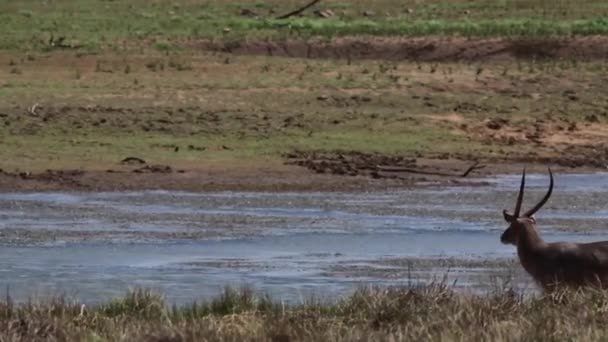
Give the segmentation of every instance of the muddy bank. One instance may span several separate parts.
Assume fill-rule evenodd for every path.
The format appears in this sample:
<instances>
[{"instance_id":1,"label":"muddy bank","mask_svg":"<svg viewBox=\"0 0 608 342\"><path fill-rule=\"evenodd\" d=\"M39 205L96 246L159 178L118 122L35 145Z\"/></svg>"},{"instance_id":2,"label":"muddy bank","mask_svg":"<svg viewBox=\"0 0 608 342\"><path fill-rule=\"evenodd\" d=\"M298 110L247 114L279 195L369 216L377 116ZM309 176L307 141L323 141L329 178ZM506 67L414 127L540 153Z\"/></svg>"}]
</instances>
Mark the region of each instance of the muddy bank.
<instances>
[{"instance_id":1,"label":"muddy bank","mask_svg":"<svg viewBox=\"0 0 608 342\"><path fill-rule=\"evenodd\" d=\"M459 183L459 178L462 182L471 175L494 175L498 173L519 173L522 167L543 168L549 166L561 168L567 172L582 172L596 170L604 170L608 164L608 154L603 153L603 149L570 146L568 154L560 156L548 154L540 155L534 152L527 156L520 154L481 158L471 154L459 153L428 154L426 158L410 158L403 156L384 155L377 153L365 153L354 151L297 151L285 154L287 164L304 167L318 174L327 174L343 176L363 176L374 179L390 179L405 180L414 182L429 181L436 181L440 183Z\"/></svg>"},{"instance_id":2,"label":"muddy bank","mask_svg":"<svg viewBox=\"0 0 608 342\"><path fill-rule=\"evenodd\" d=\"M460 37L387 38L368 37L338 38L330 41L312 40L260 41L235 42L193 41L185 42L184 45L191 48L244 55L260 55L303 58L367 59L374 59L398 61L405 60L427 62L438 62L494 60L501 61L519 59L563 59L590 60L605 60L608 56L608 37L597 36L593 37L543 38L506 38L471 39Z\"/></svg>"},{"instance_id":3,"label":"muddy bank","mask_svg":"<svg viewBox=\"0 0 608 342\"><path fill-rule=\"evenodd\" d=\"M586 156L582 154L573 162L570 157L530 157L517 159L501 158L475 158L469 155L439 156L432 158L414 158L355 152L310 152L297 151L285 154L282 164L266 165L261 162L244 166L205 164L195 168L179 168L168 165L144 164L118 164L105 170L69 169L60 169L40 171L18 171L0 170L0 192L93 191L171 190L200 192L215 191L262 191L266 192L317 191L349 191L362 192L404 188L423 187L431 185L483 185L483 182L475 182L471 178L504 174L519 174L524 166L529 170L544 173L549 165L556 173L585 173L606 170L594 155Z\"/></svg>"},{"instance_id":4,"label":"muddy bank","mask_svg":"<svg viewBox=\"0 0 608 342\"><path fill-rule=\"evenodd\" d=\"M207 167L173 170L166 172L135 172L127 169L117 170L52 170L28 172L0 172L0 192L23 191L113 191L148 190L206 191L269 191L273 192L292 191L319 191L364 190L413 185L420 179L381 179L377 180L366 177L344 177L311 173L307 169L294 166L282 166L272 169L262 165L258 167Z\"/></svg>"}]
</instances>

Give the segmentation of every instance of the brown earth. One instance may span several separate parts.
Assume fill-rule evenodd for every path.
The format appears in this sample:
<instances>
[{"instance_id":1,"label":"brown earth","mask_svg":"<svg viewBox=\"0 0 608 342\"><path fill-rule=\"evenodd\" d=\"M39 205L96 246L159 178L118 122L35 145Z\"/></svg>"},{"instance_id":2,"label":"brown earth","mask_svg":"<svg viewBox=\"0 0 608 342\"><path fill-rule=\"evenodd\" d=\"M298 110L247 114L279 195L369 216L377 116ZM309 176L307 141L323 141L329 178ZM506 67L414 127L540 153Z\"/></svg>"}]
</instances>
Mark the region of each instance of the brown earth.
<instances>
[{"instance_id":1,"label":"brown earth","mask_svg":"<svg viewBox=\"0 0 608 342\"><path fill-rule=\"evenodd\" d=\"M305 168L287 165L274 167L260 165L245 167L231 167L224 164L185 170L173 170L170 166L160 167L151 167L149 172L138 172L142 167L125 167L105 171L83 170L48 170L41 172L22 172L18 173L3 171L0 175L0 191L98 191L151 190L155 189L189 191L336 191L349 190L353 191L411 186L420 181L428 180L428 177L400 177L375 179L366 175L359 175L344 177L336 175L311 173Z\"/></svg>"},{"instance_id":2,"label":"brown earth","mask_svg":"<svg viewBox=\"0 0 608 342\"><path fill-rule=\"evenodd\" d=\"M0 174L0 191L175 189L196 191L233 190L298 191L380 189L415 185L428 181L461 184L463 174L475 161L486 167L472 170L471 176L521 171L523 165L541 172L549 164L558 172L605 170L608 165L608 99L604 90L606 69L602 63L557 66L533 62L523 63L437 64L397 63L388 66L371 60L351 64L289 59L245 57L227 63L225 54L194 56L95 56L52 53L41 56L0 56L0 87L8 92L0 109L0 122L5 159ZM389 38L342 39L329 42L244 43L238 46L223 46L208 42L189 42L200 48L236 53L328 58L416 59L429 61L480 60L487 61L530 57L602 59L608 56L608 37L573 38L565 40L519 40L440 38L401 39ZM398 136L421 138L422 143L403 154L379 154L333 149L289 151L269 164L261 158L284 148L282 140L276 140L277 148L261 153L254 147L239 146L241 138L265 139L297 137L310 147L317 137L337 132L363 132L365 138L386 132ZM233 161L249 155L248 161L235 165L216 160L230 154ZM140 141L134 149L124 137L155 137ZM421 131L440 136L452 134L457 138L429 139ZM143 159L122 164L120 160L130 156ZM232 74L235 82L222 83ZM217 141L201 139L209 136L219 137ZM101 151L92 159L90 151ZM9 71L18 67L20 74ZM123 154L135 149L137 154Z\"/></svg>"},{"instance_id":3,"label":"brown earth","mask_svg":"<svg viewBox=\"0 0 608 342\"><path fill-rule=\"evenodd\" d=\"M444 177L450 178L467 177L471 172L483 169L486 165L481 165L476 161L464 170L460 170L458 166L462 167L463 162L458 163L455 159L440 163L435 160L428 160L409 158L402 156L389 156L376 153L365 153L354 151L345 152L303 151L297 151L284 155L288 160L287 164L299 165L307 168L318 174L326 174L348 176L363 176L375 179L388 179L415 180L414 175L420 175Z\"/></svg>"},{"instance_id":4,"label":"brown earth","mask_svg":"<svg viewBox=\"0 0 608 342\"><path fill-rule=\"evenodd\" d=\"M548 118L544 119L536 119L533 123L513 124L506 118L496 117L476 123L460 124L455 130L457 134L463 134L487 144L500 144L506 147L511 146L522 146L523 153L515 151L500 151L498 156L486 156L483 160L496 163L521 163L552 164L570 168L581 168L604 170L608 168L608 127L604 124L599 124L596 117L591 116L580 122ZM474 159L473 156L451 153L448 158Z\"/></svg>"},{"instance_id":5,"label":"brown earth","mask_svg":"<svg viewBox=\"0 0 608 342\"><path fill-rule=\"evenodd\" d=\"M391 186L401 186L412 185L415 180L375 180L364 177L343 177L328 175L319 175L311 173L303 168L286 166L272 169L262 166L251 168L232 168L219 166L200 169L182 170L167 172L159 172L139 173L132 170L109 171L49 170L41 172L29 173L24 172L20 173L2 172L0 176L0 191L107 191L152 190L156 189L186 191L315 191L363 190L373 188L381 188Z\"/></svg>"},{"instance_id":6,"label":"brown earth","mask_svg":"<svg viewBox=\"0 0 608 342\"><path fill-rule=\"evenodd\" d=\"M48 170L41 172L14 172L0 171L0 191L123 191L146 190L207 191L268 191L272 192L295 191L371 191L423 186L432 184L451 185L467 185L484 184L468 178L508 173L519 173L524 166L532 172L546 172L546 166L550 164L555 172L586 172L599 170L588 166L568 167L551 165L554 160L537 159L516 161L497 160L483 160L474 162L465 159L449 158L409 158L354 152L294 152L287 155L285 165L271 165L253 164L246 167L233 167L221 163L189 169L174 169L167 165L137 165L119 166L105 171L95 170Z\"/></svg>"},{"instance_id":7,"label":"brown earth","mask_svg":"<svg viewBox=\"0 0 608 342\"><path fill-rule=\"evenodd\" d=\"M581 61L588 60L604 60L608 58L608 36L589 36L587 37L541 38L517 38L507 39L503 38L471 39L456 37L389 38L383 37L339 38L331 41L313 40L252 41L233 43L210 41L190 41L182 43L189 47L209 51L225 52L240 55L260 55L305 58L372 59L387 60L391 61L410 60L425 62L470 61L501 61L517 59L573 59Z\"/></svg>"}]
</instances>

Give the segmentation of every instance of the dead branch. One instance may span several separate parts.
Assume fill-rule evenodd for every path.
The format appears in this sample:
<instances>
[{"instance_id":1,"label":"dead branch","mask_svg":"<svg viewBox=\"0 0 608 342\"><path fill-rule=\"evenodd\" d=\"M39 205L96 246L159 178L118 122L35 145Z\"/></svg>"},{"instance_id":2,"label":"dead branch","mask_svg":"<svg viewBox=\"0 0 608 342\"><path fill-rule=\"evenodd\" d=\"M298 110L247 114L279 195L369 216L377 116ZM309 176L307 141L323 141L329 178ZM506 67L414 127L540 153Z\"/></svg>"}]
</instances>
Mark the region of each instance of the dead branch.
<instances>
[{"instance_id":1,"label":"dead branch","mask_svg":"<svg viewBox=\"0 0 608 342\"><path fill-rule=\"evenodd\" d=\"M276 17L276 19L286 19L292 16L293 16L297 15L321 1L322 0L314 0L302 7L286 14Z\"/></svg>"},{"instance_id":2,"label":"dead branch","mask_svg":"<svg viewBox=\"0 0 608 342\"><path fill-rule=\"evenodd\" d=\"M379 165L376 167L379 171L388 172L402 172L420 174L441 176L450 177L461 177L463 178L468 176L472 171L484 168L486 165L479 165L479 161L477 161L469 167L461 174L453 174L434 171L427 171L411 168L384 166Z\"/></svg>"},{"instance_id":3,"label":"dead branch","mask_svg":"<svg viewBox=\"0 0 608 342\"><path fill-rule=\"evenodd\" d=\"M462 178L467 177L472 171L480 169L485 168L485 165L479 165L479 161L477 161L469 167L461 176Z\"/></svg>"}]
</instances>

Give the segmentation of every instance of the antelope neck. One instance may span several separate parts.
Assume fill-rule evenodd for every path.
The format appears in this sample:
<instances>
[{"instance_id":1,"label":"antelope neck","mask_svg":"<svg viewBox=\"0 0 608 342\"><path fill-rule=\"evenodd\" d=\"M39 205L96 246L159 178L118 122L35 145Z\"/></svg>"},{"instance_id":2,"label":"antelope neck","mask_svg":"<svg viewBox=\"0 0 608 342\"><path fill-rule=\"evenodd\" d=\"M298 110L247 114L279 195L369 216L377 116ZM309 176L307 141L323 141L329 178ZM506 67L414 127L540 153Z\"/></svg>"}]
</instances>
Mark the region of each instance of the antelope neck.
<instances>
[{"instance_id":1,"label":"antelope neck","mask_svg":"<svg viewBox=\"0 0 608 342\"><path fill-rule=\"evenodd\" d=\"M529 222L522 222L523 230L518 236L517 240L518 238L517 244L518 248L529 250L544 244L543 240L540 236L533 224Z\"/></svg>"}]
</instances>

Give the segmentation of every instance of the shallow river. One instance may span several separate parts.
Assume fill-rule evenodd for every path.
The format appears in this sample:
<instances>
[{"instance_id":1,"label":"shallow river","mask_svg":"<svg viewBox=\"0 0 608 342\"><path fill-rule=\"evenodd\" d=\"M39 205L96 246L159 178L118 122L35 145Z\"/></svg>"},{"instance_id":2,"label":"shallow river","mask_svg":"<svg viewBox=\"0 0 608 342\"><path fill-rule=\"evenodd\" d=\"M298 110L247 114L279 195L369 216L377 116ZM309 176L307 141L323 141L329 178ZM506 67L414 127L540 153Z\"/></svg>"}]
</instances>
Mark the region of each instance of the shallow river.
<instances>
[{"instance_id":1,"label":"shallow river","mask_svg":"<svg viewBox=\"0 0 608 342\"><path fill-rule=\"evenodd\" d=\"M183 303L216 295L227 285L238 286L247 285L288 302L298 302L312 295L328 299L345 294L358 286L375 285L414 286L431 281L446 281L457 288L478 291L491 290L507 286L534 291L534 287L514 259L515 248L500 244L499 237L506 225L501 214L502 208L513 209L519 176L502 176L483 180L487 186L428 187L391 192L357 193L247 193L229 192L201 194L159 191L118 193L0 193L0 284L16 300L53 295L64 295L91 303L121 295L130 287L143 286L163 291L171 303ZM608 238L608 174L557 175L554 195L536 216L545 240L587 241ZM548 175L529 175L524 207L529 207L543 195L548 184Z\"/></svg>"}]
</instances>

